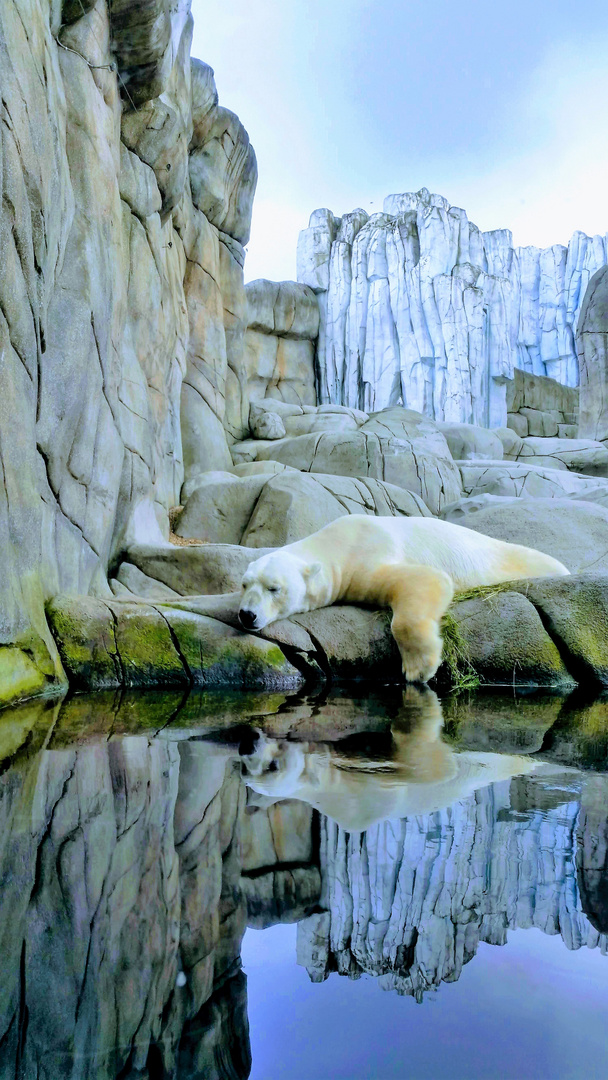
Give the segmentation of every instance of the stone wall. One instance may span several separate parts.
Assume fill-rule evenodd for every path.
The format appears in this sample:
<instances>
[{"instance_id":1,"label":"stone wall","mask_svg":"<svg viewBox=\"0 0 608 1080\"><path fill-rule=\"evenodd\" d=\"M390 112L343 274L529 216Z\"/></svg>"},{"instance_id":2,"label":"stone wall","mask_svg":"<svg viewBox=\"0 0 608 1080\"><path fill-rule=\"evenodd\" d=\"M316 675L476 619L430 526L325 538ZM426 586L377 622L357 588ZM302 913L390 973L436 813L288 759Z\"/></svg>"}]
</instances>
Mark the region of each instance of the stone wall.
<instances>
[{"instance_id":1,"label":"stone wall","mask_svg":"<svg viewBox=\"0 0 608 1080\"><path fill-rule=\"evenodd\" d=\"M531 437L545 437L576 438L578 433L579 389L575 387L567 387L552 379L515 369L511 380L506 385L507 426L516 432L521 438Z\"/></svg>"},{"instance_id":2,"label":"stone wall","mask_svg":"<svg viewBox=\"0 0 608 1080\"><path fill-rule=\"evenodd\" d=\"M58 4L7 0L0 13L0 56L2 188L0 231L3 265L0 277L0 457L3 479L0 495L0 549L4 571L0 588L0 701L50 689L63 677L44 615L44 601L56 593L108 595L107 570L137 537L162 543L169 531L168 509L178 503L184 474L231 464L228 442L245 434L248 423L247 375L243 366L243 340L247 321L243 265L257 172L255 156L239 119L219 105L211 67L190 58L192 23L189 0L150 0L145 9L117 0Z\"/></svg>"},{"instance_id":3,"label":"stone wall","mask_svg":"<svg viewBox=\"0 0 608 1080\"><path fill-rule=\"evenodd\" d=\"M401 403L434 419L496 427L506 425L505 380L513 377L514 368L553 378L569 387L578 385L578 366L574 339L579 311L591 275L607 261L606 237L575 233L568 247L555 245L542 251L534 247L516 248L508 229L482 233L459 208L451 207L445 198L422 191L387 197L383 212L369 216L360 208L339 218L326 209L313 212L309 227L301 233L298 248L298 279L318 292L321 316L318 356L320 401L373 410Z\"/></svg>"}]
</instances>

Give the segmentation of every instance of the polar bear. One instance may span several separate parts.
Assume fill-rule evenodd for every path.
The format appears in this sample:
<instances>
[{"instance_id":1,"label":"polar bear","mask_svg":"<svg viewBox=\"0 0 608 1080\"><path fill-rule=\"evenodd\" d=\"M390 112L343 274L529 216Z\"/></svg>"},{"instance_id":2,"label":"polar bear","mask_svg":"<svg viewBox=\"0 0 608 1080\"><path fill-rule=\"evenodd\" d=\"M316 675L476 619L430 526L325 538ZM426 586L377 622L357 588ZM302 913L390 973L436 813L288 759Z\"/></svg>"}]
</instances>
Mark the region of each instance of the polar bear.
<instances>
[{"instance_id":1,"label":"polar bear","mask_svg":"<svg viewBox=\"0 0 608 1080\"><path fill-rule=\"evenodd\" d=\"M408 682L427 681L435 673L441 660L442 644L439 624L453 597L454 591L524 578L568 574L567 568L559 561L536 550L490 538L461 526L432 518L350 515L339 518L310 536L268 554L249 565L243 577L239 619L245 630L260 630L277 619L331 605L337 601L391 607L393 614L391 628L401 654L403 673Z\"/></svg>"},{"instance_id":2,"label":"polar bear","mask_svg":"<svg viewBox=\"0 0 608 1080\"><path fill-rule=\"evenodd\" d=\"M270 738L258 731L250 752L241 754L241 772L246 785L254 794L247 803L264 807L285 799L295 799L306 802L350 832L365 831L379 821L435 812L469 796L479 789L502 780L548 768L531 757L472 751L455 752L441 737L443 722L440 703L435 693L428 688L409 687L403 695L403 707L391 725L392 751L387 758L379 760L347 752L339 745Z\"/></svg>"}]
</instances>

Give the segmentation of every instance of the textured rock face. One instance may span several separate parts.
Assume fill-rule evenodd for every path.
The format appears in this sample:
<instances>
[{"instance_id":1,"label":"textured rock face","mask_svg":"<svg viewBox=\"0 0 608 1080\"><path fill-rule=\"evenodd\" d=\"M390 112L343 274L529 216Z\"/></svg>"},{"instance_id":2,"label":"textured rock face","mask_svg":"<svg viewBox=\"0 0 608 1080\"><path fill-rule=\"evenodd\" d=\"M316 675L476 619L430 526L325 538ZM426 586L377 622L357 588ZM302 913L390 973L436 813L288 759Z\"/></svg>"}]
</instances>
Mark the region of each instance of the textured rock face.
<instances>
[{"instance_id":1,"label":"textured rock face","mask_svg":"<svg viewBox=\"0 0 608 1080\"><path fill-rule=\"evenodd\" d=\"M318 983L334 971L356 978L365 971L377 977L379 987L422 1000L425 992L458 979L465 964L474 957L480 942L505 945L509 929L535 927L548 934L560 934L568 949L597 948L607 952L604 899L597 887L606 853L590 834L596 828L601 797L606 799L606 778L593 778L584 784L582 795L558 783L544 794L533 778L525 777L495 785L436 813L380 823L363 833L349 833L326 817L321 817L322 912L298 924L298 961Z\"/></svg>"},{"instance_id":2,"label":"textured rock face","mask_svg":"<svg viewBox=\"0 0 608 1080\"><path fill-rule=\"evenodd\" d=\"M243 544L249 547L279 547L310 535L342 515L364 513L383 516L429 516L429 511L419 496L377 480L301 473L291 469L279 475L263 474L240 479L229 475L221 479L219 474L211 474L208 481L204 480L188 500L176 526L177 535L213 543Z\"/></svg>"},{"instance_id":3,"label":"textured rock face","mask_svg":"<svg viewBox=\"0 0 608 1080\"><path fill-rule=\"evenodd\" d=\"M513 379L506 384L507 426L521 437L536 436L575 438L578 430L579 398L579 388L564 386L554 379L534 374L515 368Z\"/></svg>"},{"instance_id":4,"label":"textured rock face","mask_svg":"<svg viewBox=\"0 0 608 1080\"><path fill-rule=\"evenodd\" d=\"M0 700L41 690L62 676L43 616L43 600L56 593L107 593L107 565L137 536L159 541L168 531L167 509L177 503L185 469L230 464L225 429L240 439L248 428L248 401L244 401L243 342L247 318L242 268L256 174L255 157L239 121L219 108L211 69L190 60L191 21L189 0L65 4L61 23L57 5L30 8L20 0L11 0L0 12L0 88L3 102L0 309L0 452L4 482L0 496L0 546L4 571L0 588Z\"/></svg>"},{"instance_id":5,"label":"textured rock face","mask_svg":"<svg viewBox=\"0 0 608 1080\"><path fill-rule=\"evenodd\" d=\"M370 477L418 494L432 513L438 513L443 507L459 498L461 491L461 479L443 434L434 423L418 413L397 407L385 410L360 424L357 420L355 429L344 430L346 417L342 414L334 431L323 430L266 442L249 441L233 448L236 460L250 454L260 460L272 460L309 472L364 479ZM286 428L291 417L285 419Z\"/></svg>"},{"instance_id":6,"label":"textured rock face","mask_svg":"<svg viewBox=\"0 0 608 1080\"><path fill-rule=\"evenodd\" d=\"M360 209L339 219L327 210L315 211L298 244L298 279L318 292L321 315L318 355L320 400L375 410L400 403L440 420L494 427L506 425L506 380L513 378L514 368L553 378L571 387L579 383L574 337L580 308L590 276L607 262L606 238L575 233L568 247L557 245L545 250L514 247L509 230L481 233L461 209L451 207L444 198L422 189L419 193L388 196L382 213L369 217Z\"/></svg>"},{"instance_id":7,"label":"textured rock face","mask_svg":"<svg viewBox=\"0 0 608 1080\"><path fill-rule=\"evenodd\" d=\"M531 499L498 499L467 514L453 518L457 523L489 536L511 543L517 543L540 550L562 561L573 572L590 570L603 571L608 568L608 509L592 502L554 498Z\"/></svg>"},{"instance_id":8,"label":"textured rock face","mask_svg":"<svg viewBox=\"0 0 608 1080\"><path fill-rule=\"evenodd\" d=\"M245 337L244 363L247 382L246 397L251 401L260 401L266 397L292 404L311 406L316 404L314 361L315 346L319 325L318 303L314 292L306 286L290 281L277 283L261 279L246 284L248 328Z\"/></svg>"},{"instance_id":9,"label":"textured rock face","mask_svg":"<svg viewBox=\"0 0 608 1080\"><path fill-rule=\"evenodd\" d=\"M608 403L606 399L606 388L608 384L608 267L598 270L591 280L582 306L578 329L577 343L580 369L580 434L595 439L603 440L608 438Z\"/></svg>"}]
</instances>

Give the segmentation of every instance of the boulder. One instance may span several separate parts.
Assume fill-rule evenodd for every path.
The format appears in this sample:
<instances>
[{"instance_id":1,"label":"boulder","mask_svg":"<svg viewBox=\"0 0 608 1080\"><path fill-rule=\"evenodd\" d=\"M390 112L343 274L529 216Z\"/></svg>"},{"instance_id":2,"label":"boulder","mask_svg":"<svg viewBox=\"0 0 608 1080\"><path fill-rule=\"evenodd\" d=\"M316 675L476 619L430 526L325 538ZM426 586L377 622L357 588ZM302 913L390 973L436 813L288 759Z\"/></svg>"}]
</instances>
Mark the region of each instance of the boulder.
<instances>
[{"instance_id":1,"label":"boulder","mask_svg":"<svg viewBox=\"0 0 608 1080\"><path fill-rule=\"evenodd\" d=\"M591 569L608 571L608 509L594 503L579 500L538 498L532 499L502 500L455 519L457 523L489 536L502 540L535 548L562 561L572 573Z\"/></svg>"},{"instance_id":2,"label":"boulder","mask_svg":"<svg viewBox=\"0 0 608 1080\"><path fill-rule=\"evenodd\" d=\"M589 439L534 438L529 437L522 440L522 445L517 454L517 460L533 458L536 462L542 458L542 465L561 468L563 463L568 470L587 475L604 477L608 476L608 450L602 443Z\"/></svg>"},{"instance_id":3,"label":"boulder","mask_svg":"<svg viewBox=\"0 0 608 1080\"><path fill-rule=\"evenodd\" d=\"M334 606L303 614L294 615L292 619L309 633L318 651L323 669L334 682L370 679L374 681L399 681L401 677L401 661L398 649L390 631L389 618L382 612L365 610L356 606L334 605Z\"/></svg>"},{"instance_id":4,"label":"boulder","mask_svg":"<svg viewBox=\"0 0 608 1080\"><path fill-rule=\"evenodd\" d=\"M204 476L188 499L175 527L176 534L184 538L201 540L206 543L239 544L246 529L256 503L264 487L273 478L263 474L240 478L226 473L220 480L214 472L207 481Z\"/></svg>"},{"instance_id":5,"label":"boulder","mask_svg":"<svg viewBox=\"0 0 608 1080\"><path fill-rule=\"evenodd\" d=\"M251 428L251 432L254 437L260 439L272 440L281 439L285 437L287 433L283 419L277 413L264 411L254 418L250 420Z\"/></svg>"},{"instance_id":6,"label":"boulder","mask_svg":"<svg viewBox=\"0 0 608 1080\"><path fill-rule=\"evenodd\" d=\"M598 559L593 572L581 573L571 578L547 579L537 579L526 585L527 596L540 612L544 624L554 641L558 642L569 669L583 686L595 683L608 688L608 572L608 544L604 542L601 559L602 573L597 571Z\"/></svg>"},{"instance_id":7,"label":"boulder","mask_svg":"<svg viewBox=\"0 0 608 1080\"><path fill-rule=\"evenodd\" d=\"M453 424L445 422L438 422L436 426L441 431L445 438L452 456L456 460L502 460L505 453L502 439L496 431L468 424Z\"/></svg>"},{"instance_id":8,"label":"boulder","mask_svg":"<svg viewBox=\"0 0 608 1080\"><path fill-rule=\"evenodd\" d=\"M520 460L515 462L459 462L463 490L467 497L486 493L492 495L523 498L563 498L570 495L578 495L584 499L586 492L595 490L603 485L586 477L569 473L565 465L560 462L561 468L553 467L549 468ZM556 467L558 459L554 459Z\"/></svg>"},{"instance_id":9,"label":"boulder","mask_svg":"<svg viewBox=\"0 0 608 1080\"><path fill-rule=\"evenodd\" d=\"M241 540L250 547L282 546L308 536L340 516L363 513L380 516L429 516L429 511L420 497L393 485L372 479L290 472L274 478L265 485Z\"/></svg>"},{"instance_id":10,"label":"boulder","mask_svg":"<svg viewBox=\"0 0 608 1080\"><path fill-rule=\"evenodd\" d=\"M503 455L505 459L512 460L517 458L522 445L522 438L513 430L509 427L500 427L493 430L493 434L500 439L503 447Z\"/></svg>"},{"instance_id":11,"label":"boulder","mask_svg":"<svg viewBox=\"0 0 608 1080\"><path fill-rule=\"evenodd\" d=\"M455 621L462 644L464 655L482 684L530 686L573 687L574 680L565 665L556 646L544 627L540 617L533 604L520 593L508 591L454 602L450 613Z\"/></svg>"},{"instance_id":12,"label":"boulder","mask_svg":"<svg viewBox=\"0 0 608 1080\"><path fill-rule=\"evenodd\" d=\"M243 574L250 563L272 549L249 548L226 544L207 544L179 547L168 544L164 545L136 545L129 549L124 561L134 565L150 578L167 586L181 596L192 596L225 593L240 589Z\"/></svg>"},{"instance_id":13,"label":"boulder","mask_svg":"<svg viewBox=\"0 0 608 1080\"><path fill-rule=\"evenodd\" d=\"M407 515L428 516L429 512L420 496L377 480L303 473L290 469L278 475L263 472L242 478L213 472L207 480L203 477L189 499L175 526L175 533L183 538L196 539L211 544L241 544L250 547L282 546L309 535L339 517L350 513L389 516Z\"/></svg>"},{"instance_id":14,"label":"boulder","mask_svg":"<svg viewBox=\"0 0 608 1080\"><path fill-rule=\"evenodd\" d=\"M249 689L296 689L302 685L303 677L288 661L276 643L240 632L222 622L190 611L175 609L168 605L114 601L106 603L88 598L55 597L48 608L49 623L57 639L62 661L72 686L78 689L150 686L198 686Z\"/></svg>"},{"instance_id":15,"label":"boulder","mask_svg":"<svg viewBox=\"0 0 608 1080\"><path fill-rule=\"evenodd\" d=\"M394 408L375 415L357 431L342 433L310 434L263 444L256 451L242 443L238 453L255 453L256 458L277 460L306 472L355 477L368 477L382 480L420 495L431 512L438 513L445 505L456 500L461 494L460 474L450 454L445 438L433 422L409 410Z\"/></svg>"}]
</instances>

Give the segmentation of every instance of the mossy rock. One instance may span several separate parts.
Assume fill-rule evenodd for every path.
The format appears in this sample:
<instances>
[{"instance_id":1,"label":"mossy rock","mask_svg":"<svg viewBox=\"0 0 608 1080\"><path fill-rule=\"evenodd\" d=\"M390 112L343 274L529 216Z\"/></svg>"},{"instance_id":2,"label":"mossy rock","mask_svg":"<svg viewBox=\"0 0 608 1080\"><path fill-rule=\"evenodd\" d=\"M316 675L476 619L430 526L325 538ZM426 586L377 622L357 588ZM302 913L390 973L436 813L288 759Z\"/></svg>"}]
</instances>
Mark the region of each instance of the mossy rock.
<instances>
[{"instance_id":1,"label":"mossy rock","mask_svg":"<svg viewBox=\"0 0 608 1080\"><path fill-rule=\"evenodd\" d=\"M71 687L84 690L124 687L176 687L185 690L193 686L275 690L298 689L304 681L299 671L291 665L277 643L243 633L214 619L162 605L135 602L102 601L91 598L56 597L48 607L48 616Z\"/></svg>"},{"instance_id":2,"label":"mossy rock","mask_svg":"<svg viewBox=\"0 0 608 1080\"><path fill-rule=\"evenodd\" d=\"M124 682L115 638L113 616L107 604L92 597L72 597L58 596L47 605L47 616L51 630L56 641L61 659L71 687L81 690L93 690L120 687Z\"/></svg>"},{"instance_id":3,"label":"mossy rock","mask_svg":"<svg viewBox=\"0 0 608 1080\"><path fill-rule=\"evenodd\" d=\"M552 638L557 642L570 670L582 686L594 686L608 687L608 575L601 573L581 573L565 577L536 580L526 584L526 594L537 609Z\"/></svg>"},{"instance_id":4,"label":"mossy rock","mask_svg":"<svg viewBox=\"0 0 608 1080\"><path fill-rule=\"evenodd\" d=\"M274 642L241 632L217 620L186 611L173 609L168 605L162 607L162 612L170 626L193 685L211 687L229 686L234 689L283 689L300 687L304 681L300 673L291 665L278 645Z\"/></svg>"},{"instance_id":5,"label":"mossy rock","mask_svg":"<svg viewBox=\"0 0 608 1080\"><path fill-rule=\"evenodd\" d=\"M461 650L481 684L550 687L573 687L575 682L566 667L558 649L544 627L540 617L533 604L518 592L496 591L487 595L456 601L451 608L450 614L455 623L461 643Z\"/></svg>"}]
</instances>

